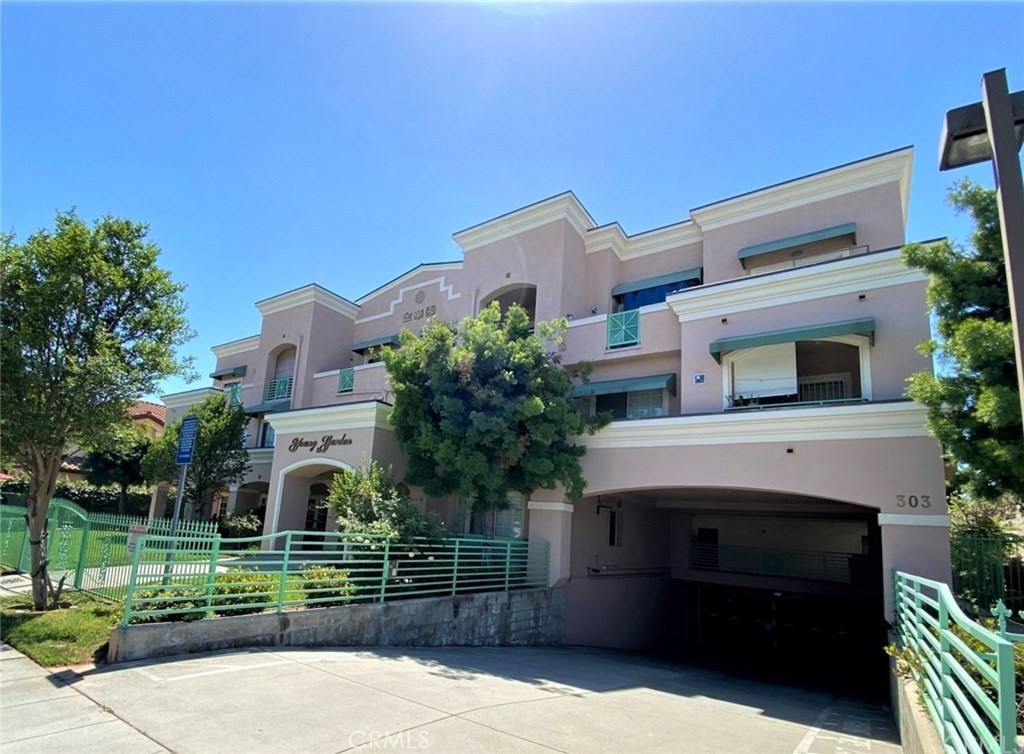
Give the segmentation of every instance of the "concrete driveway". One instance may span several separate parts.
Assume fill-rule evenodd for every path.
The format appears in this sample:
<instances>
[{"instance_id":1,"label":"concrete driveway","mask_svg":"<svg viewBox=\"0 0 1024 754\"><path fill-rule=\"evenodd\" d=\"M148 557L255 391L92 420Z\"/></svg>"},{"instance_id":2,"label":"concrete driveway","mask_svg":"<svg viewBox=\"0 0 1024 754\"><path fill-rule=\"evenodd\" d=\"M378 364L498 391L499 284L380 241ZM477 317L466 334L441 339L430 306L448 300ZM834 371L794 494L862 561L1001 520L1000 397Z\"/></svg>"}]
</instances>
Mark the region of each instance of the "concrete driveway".
<instances>
[{"instance_id":1,"label":"concrete driveway","mask_svg":"<svg viewBox=\"0 0 1024 754\"><path fill-rule=\"evenodd\" d=\"M661 662L625 653L571 648L423 648L309 649L272 648L217 653L127 664L61 676L71 687L103 707L167 750L178 752L324 752L365 751L488 752L778 752L786 754L834 754L852 751L887 754L900 751L889 714L877 707L815 691L769 685L703 669Z\"/></svg>"}]
</instances>

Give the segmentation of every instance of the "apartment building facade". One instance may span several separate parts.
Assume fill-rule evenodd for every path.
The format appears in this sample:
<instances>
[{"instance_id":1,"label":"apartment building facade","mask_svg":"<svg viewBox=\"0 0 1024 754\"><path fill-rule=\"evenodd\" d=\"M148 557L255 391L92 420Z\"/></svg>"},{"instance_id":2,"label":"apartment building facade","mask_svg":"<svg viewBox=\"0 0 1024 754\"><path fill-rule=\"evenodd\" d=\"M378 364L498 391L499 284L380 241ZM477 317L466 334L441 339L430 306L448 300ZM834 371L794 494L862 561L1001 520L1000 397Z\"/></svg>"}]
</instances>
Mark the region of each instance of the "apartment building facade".
<instances>
[{"instance_id":1,"label":"apartment building facade","mask_svg":"<svg viewBox=\"0 0 1024 754\"><path fill-rule=\"evenodd\" d=\"M265 531L333 527L319 506L333 474L372 457L403 472L403 459L387 420L391 394L378 350L394 346L403 327L417 332L429 320L455 321L490 303L522 304L536 321L569 317L564 363L592 362L591 381L577 389L598 410L610 410L616 420L585 442L586 496L571 501L555 490L540 490L500 515L491 534L545 539L552 544L551 581L566 594L566 642L640 649L725 636L760 625L776 644L783 626L821 625L818 636L857 636L876 630L880 614L891 615L890 571L895 568L949 580L948 523L940 448L926 433L924 410L904 397L906 377L932 365L915 347L929 335L925 274L902 265L913 150L907 147L693 209L683 222L630 236L616 223L599 226L571 192L555 196L456 233L463 260L422 264L353 301L315 284L260 300L261 332L216 347L211 387L165 397L170 421L207 393L220 392L250 415L251 472L230 491L229 510L266 508ZM419 498L459 530L480 527L458 499Z\"/></svg>"}]
</instances>

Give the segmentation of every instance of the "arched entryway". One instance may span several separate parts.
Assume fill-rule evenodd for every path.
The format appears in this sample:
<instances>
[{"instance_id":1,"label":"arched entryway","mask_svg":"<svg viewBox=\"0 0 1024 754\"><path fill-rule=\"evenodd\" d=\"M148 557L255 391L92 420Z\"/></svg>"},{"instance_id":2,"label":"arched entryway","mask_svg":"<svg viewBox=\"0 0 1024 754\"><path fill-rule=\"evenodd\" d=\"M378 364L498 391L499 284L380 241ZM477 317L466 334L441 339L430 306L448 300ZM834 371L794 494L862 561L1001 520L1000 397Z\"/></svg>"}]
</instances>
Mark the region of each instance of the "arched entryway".
<instances>
[{"instance_id":1,"label":"arched entryway","mask_svg":"<svg viewBox=\"0 0 1024 754\"><path fill-rule=\"evenodd\" d=\"M265 526L265 533L287 531L331 531L337 529L324 504L334 474L353 468L344 462L328 458L310 458L294 462L280 470L271 482L271 501Z\"/></svg>"}]
</instances>

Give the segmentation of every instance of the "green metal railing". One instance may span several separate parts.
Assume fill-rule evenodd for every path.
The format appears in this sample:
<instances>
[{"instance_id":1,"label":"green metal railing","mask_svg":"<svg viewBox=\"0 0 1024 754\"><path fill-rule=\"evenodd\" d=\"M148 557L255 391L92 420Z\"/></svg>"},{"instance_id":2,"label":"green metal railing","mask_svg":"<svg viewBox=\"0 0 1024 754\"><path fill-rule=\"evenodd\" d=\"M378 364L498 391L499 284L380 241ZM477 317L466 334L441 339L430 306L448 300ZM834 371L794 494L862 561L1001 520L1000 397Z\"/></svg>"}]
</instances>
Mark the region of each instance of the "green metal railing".
<instances>
[{"instance_id":1,"label":"green metal railing","mask_svg":"<svg viewBox=\"0 0 1024 754\"><path fill-rule=\"evenodd\" d=\"M340 369L339 375L338 390L339 393L346 392L351 392L354 388L354 368L350 367L348 368Z\"/></svg>"},{"instance_id":2,"label":"green metal railing","mask_svg":"<svg viewBox=\"0 0 1024 754\"><path fill-rule=\"evenodd\" d=\"M231 386L229 392L229 406L233 407L242 405L242 387L240 384Z\"/></svg>"},{"instance_id":3,"label":"green metal railing","mask_svg":"<svg viewBox=\"0 0 1024 754\"><path fill-rule=\"evenodd\" d=\"M640 313L638 309L607 314L606 348L610 349L639 344L640 340Z\"/></svg>"},{"instance_id":4,"label":"green metal railing","mask_svg":"<svg viewBox=\"0 0 1024 754\"><path fill-rule=\"evenodd\" d=\"M854 584L867 583L871 577L868 568L868 559L865 555L823 551L810 551L775 549L751 546L706 544L693 542L690 547L690 567L699 570L710 570L724 572L774 576Z\"/></svg>"},{"instance_id":5,"label":"green metal railing","mask_svg":"<svg viewBox=\"0 0 1024 754\"><path fill-rule=\"evenodd\" d=\"M393 542L385 537L339 533L289 531L266 536L235 539L146 536L135 553L128 576L123 625L156 620L180 620L311 607L387 601L413 598L543 587L548 583L548 546L545 542L516 539L451 538L440 541Z\"/></svg>"},{"instance_id":6,"label":"green metal railing","mask_svg":"<svg viewBox=\"0 0 1024 754\"><path fill-rule=\"evenodd\" d=\"M53 498L47 516L49 573L55 582L64 577L66 585L114 600L123 600L127 588L134 547L146 533L169 534L170 519L155 519L88 512L70 501ZM30 571L29 539L26 533L26 509L18 506L0 506L0 563L21 572ZM217 522L182 520L178 526L183 537L208 540L217 535Z\"/></svg>"},{"instance_id":7,"label":"green metal railing","mask_svg":"<svg viewBox=\"0 0 1024 754\"><path fill-rule=\"evenodd\" d=\"M1010 613L1004 608L995 612L1000 618L1000 634L989 630L972 620L960 609L948 587L942 583L898 572L894 576L895 627L900 648L909 653L911 669L921 688L922 700L942 740L945 752L987 752L991 754L1010 754L1016 751L1016 704L1013 642L1024 638L1005 631L1005 618Z\"/></svg>"},{"instance_id":8,"label":"green metal railing","mask_svg":"<svg viewBox=\"0 0 1024 754\"><path fill-rule=\"evenodd\" d=\"M1024 609L1024 536L1011 534L986 535L958 534L951 537L951 554L953 570L953 590L957 597L983 612L1000 600L1012 610Z\"/></svg>"},{"instance_id":9,"label":"green metal railing","mask_svg":"<svg viewBox=\"0 0 1024 754\"><path fill-rule=\"evenodd\" d=\"M265 399L267 401L290 398L292 394L293 376L272 380L267 383Z\"/></svg>"}]
</instances>

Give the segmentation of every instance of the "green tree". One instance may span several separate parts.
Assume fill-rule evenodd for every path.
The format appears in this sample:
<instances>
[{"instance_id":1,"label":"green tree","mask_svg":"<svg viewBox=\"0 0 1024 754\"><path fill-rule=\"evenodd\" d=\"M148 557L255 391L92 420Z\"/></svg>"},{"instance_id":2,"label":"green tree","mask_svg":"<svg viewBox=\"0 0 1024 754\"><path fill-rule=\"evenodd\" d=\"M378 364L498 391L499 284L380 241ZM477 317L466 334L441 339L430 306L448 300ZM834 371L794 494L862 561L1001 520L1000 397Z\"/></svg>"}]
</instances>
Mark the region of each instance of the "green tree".
<instances>
[{"instance_id":1,"label":"green tree","mask_svg":"<svg viewBox=\"0 0 1024 754\"><path fill-rule=\"evenodd\" d=\"M399 542L412 542L417 536L433 540L440 539L447 533L440 518L436 513L422 513L410 499L398 489L394 481L392 467L381 467L377 462L364 459L359 468L341 472L334 476L326 503L337 519L341 531L353 533L389 536Z\"/></svg>"},{"instance_id":2,"label":"green tree","mask_svg":"<svg viewBox=\"0 0 1024 754\"><path fill-rule=\"evenodd\" d=\"M27 521L31 546L31 570L35 608L46 609L49 586L46 557L46 517L66 447L92 445L110 433L111 428L122 423L130 402L155 390L159 379L187 370L187 363L176 358L175 349L192 335L185 319L184 287L158 266L159 248L147 239L148 225L107 216L89 226L72 211L57 213L55 230L42 229L20 244L13 235L3 235L0 247L0 271L3 284L3 304L0 313L0 430L3 436L3 453L29 474Z\"/></svg>"},{"instance_id":3,"label":"green tree","mask_svg":"<svg viewBox=\"0 0 1024 754\"><path fill-rule=\"evenodd\" d=\"M189 466L183 496L183 505L187 504L194 517L209 518L213 494L225 486L240 481L248 469L249 455L245 447L244 436L247 419L241 406L230 406L224 396L212 395L190 409L189 414L199 418L199 426L194 446L193 461ZM143 474L148 481L177 483L179 473L176 458L182 418L168 425L164 435L153 442L143 461Z\"/></svg>"},{"instance_id":4,"label":"green tree","mask_svg":"<svg viewBox=\"0 0 1024 754\"><path fill-rule=\"evenodd\" d=\"M142 460L149 448L151 441L150 437L138 427L131 426L120 428L109 441L87 453L83 463L86 479L91 484L98 487L117 485L119 490L118 513L124 516L127 512L129 487L142 484L145 480L142 471Z\"/></svg>"},{"instance_id":5,"label":"green tree","mask_svg":"<svg viewBox=\"0 0 1024 754\"><path fill-rule=\"evenodd\" d=\"M525 310L515 304L503 315L496 301L474 317L464 318L457 326L435 321L426 325L419 336L403 330L400 347L382 354L395 397L390 417L398 441L409 461L405 479L434 495L456 493L472 501L476 511L489 511L506 507L510 491L529 495L535 490L563 484L570 499L580 497L585 486L580 464L586 448L574 441L583 433L596 431L608 418L587 416L572 397L572 375L560 364L560 350L567 323L563 319L533 327Z\"/></svg>"},{"instance_id":6,"label":"green tree","mask_svg":"<svg viewBox=\"0 0 1024 754\"><path fill-rule=\"evenodd\" d=\"M908 394L928 409L928 426L957 468L956 486L969 497L989 501L1007 493L1024 495L1024 448L1008 294L995 192L964 180L950 188L949 200L957 212L968 212L976 224L968 248L945 241L931 244L910 244L903 249L903 258L909 266L920 268L932 275L927 297L934 314L938 337L922 343L922 352L937 357L938 373L922 372L910 377Z\"/></svg>"}]
</instances>

